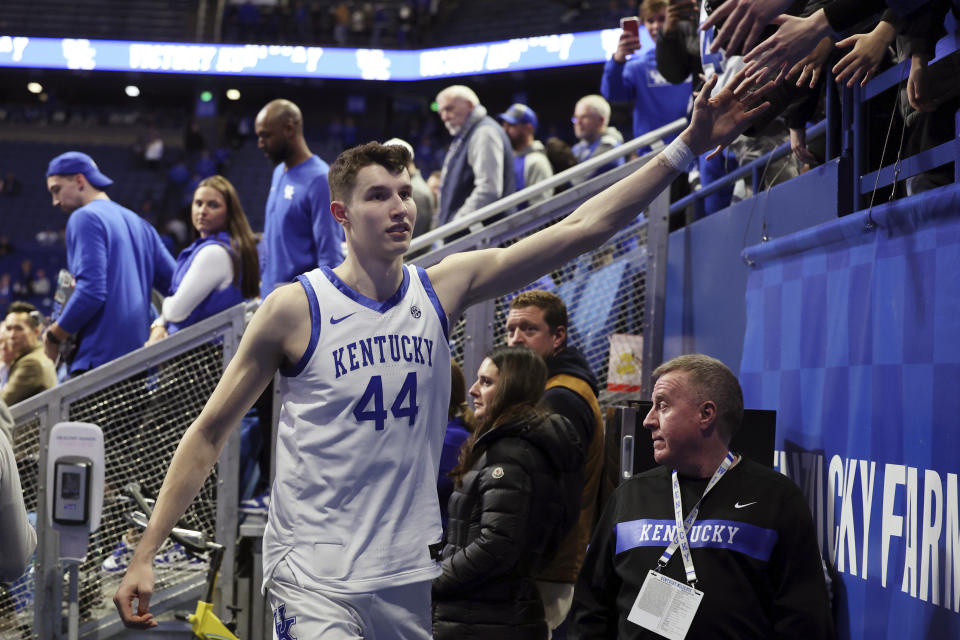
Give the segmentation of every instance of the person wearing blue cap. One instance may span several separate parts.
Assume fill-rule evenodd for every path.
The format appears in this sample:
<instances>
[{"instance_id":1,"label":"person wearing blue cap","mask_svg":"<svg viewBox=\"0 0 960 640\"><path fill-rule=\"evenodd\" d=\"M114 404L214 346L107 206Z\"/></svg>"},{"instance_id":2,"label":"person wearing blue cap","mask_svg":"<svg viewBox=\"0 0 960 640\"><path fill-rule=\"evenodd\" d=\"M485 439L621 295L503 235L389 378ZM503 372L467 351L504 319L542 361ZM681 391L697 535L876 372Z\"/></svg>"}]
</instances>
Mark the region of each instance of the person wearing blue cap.
<instances>
[{"instance_id":1,"label":"person wearing blue cap","mask_svg":"<svg viewBox=\"0 0 960 640\"><path fill-rule=\"evenodd\" d=\"M546 155L544 144L534 138L538 123L537 115L528 105L515 103L499 116L507 136L510 140L514 154L514 167L517 191L553 176L553 169ZM553 194L553 189L549 189L525 201L528 206L550 198Z\"/></svg>"},{"instance_id":2,"label":"person wearing blue cap","mask_svg":"<svg viewBox=\"0 0 960 640\"><path fill-rule=\"evenodd\" d=\"M112 201L104 190L114 182L101 172L91 157L81 152L69 151L50 160L47 172L47 187L53 203L69 216L66 228L67 266L75 281L75 287L44 336L44 346L48 356L56 361L66 340L73 336L76 348L68 367L70 375L74 376L106 363L143 345L147 341L150 322L151 288L168 291L175 265L174 260L151 225L130 210Z\"/></svg>"}]
</instances>

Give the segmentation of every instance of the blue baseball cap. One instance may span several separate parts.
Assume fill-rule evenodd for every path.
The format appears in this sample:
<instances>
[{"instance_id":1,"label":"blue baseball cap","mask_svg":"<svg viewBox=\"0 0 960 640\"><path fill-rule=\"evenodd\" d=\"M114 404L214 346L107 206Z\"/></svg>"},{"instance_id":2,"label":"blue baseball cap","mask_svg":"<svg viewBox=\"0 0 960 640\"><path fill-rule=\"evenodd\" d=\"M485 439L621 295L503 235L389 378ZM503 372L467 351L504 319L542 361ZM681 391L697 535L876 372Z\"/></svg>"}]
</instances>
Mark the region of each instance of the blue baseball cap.
<instances>
[{"instance_id":1,"label":"blue baseball cap","mask_svg":"<svg viewBox=\"0 0 960 640\"><path fill-rule=\"evenodd\" d=\"M92 158L83 152L68 151L52 159L49 164L46 176L83 174L92 186L102 189L112 185L113 181L101 172Z\"/></svg>"},{"instance_id":2,"label":"blue baseball cap","mask_svg":"<svg viewBox=\"0 0 960 640\"><path fill-rule=\"evenodd\" d=\"M505 112L499 115L499 119L511 124L531 124L536 131L538 123L537 115L529 106L519 103L515 103L508 108Z\"/></svg>"}]
</instances>

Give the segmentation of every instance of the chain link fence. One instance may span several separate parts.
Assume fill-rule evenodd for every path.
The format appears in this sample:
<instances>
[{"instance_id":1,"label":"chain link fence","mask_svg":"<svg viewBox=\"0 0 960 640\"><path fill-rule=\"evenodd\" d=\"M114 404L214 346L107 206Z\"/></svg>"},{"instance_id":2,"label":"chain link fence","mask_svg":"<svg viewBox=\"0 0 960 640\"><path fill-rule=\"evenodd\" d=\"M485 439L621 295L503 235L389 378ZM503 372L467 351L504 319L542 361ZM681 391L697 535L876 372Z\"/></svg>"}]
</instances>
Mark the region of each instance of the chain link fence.
<instances>
[{"instance_id":1,"label":"chain link fence","mask_svg":"<svg viewBox=\"0 0 960 640\"><path fill-rule=\"evenodd\" d=\"M96 424L103 430L105 454L105 491L100 529L91 535L88 553L79 570L79 605L81 632L119 621L111 599L121 580L140 533L133 514L139 509L123 490L128 483L139 482L146 496L156 496L180 439L206 403L236 347L243 324L243 307L215 316L220 322L191 328L148 349L143 349L15 406L14 448L28 511L37 521L39 547L33 564L25 575L8 587L0 587L0 638L36 638L61 637L62 625L51 621L45 633L37 623L48 611L59 621L65 609L66 580L61 571L43 571L44 558L56 558L56 532L47 527L45 510L42 446L53 424L64 420ZM155 563L155 595L151 609L162 610L162 592L205 580L206 560L188 555L180 545L169 542L160 550ZM236 487L237 461L224 465L222 457L179 525L184 528L200 531L213 540L218 528L218 481L222 473ZM54 584L42 585L44 576L53 575Z\"/></svg>"},{"instance_id":2,"label":"chain link fence","mask_svg":"<svg viewBox=\"0 0 960 640\"><path fill-rule=\"evenodd\" d=\"M31 565L25 575L10 585L0 584L0 638L7 639L32 637L35 581L35 568ZM13 433L15 454L27 511L32 517L36 515L39 490L38 477L40 446L39 436L40 420L33 418L16 425Z\"/></svg>"},{"instance_id":3,"label":"chain link fence","mask_svg":"<svg viewBox=\"0 0 960 640\"><path fill-rule=\"evenodd\" d=\"M617 334L643 336L646 298L647 223L645 216L639 215L631 224L622 229L600 247L557 269L520 290L494 299L491 314L478 319L467 314L452 329L450 337L452 358L464 367L469 367L472 361L467 352L475 348L474 358L495 346L506 344L505 325L510 303L521 290L542 289L558 295L567 305L569 323L567 344L580 349L586 358L599 383L601 405L608 406L640 398L639 392L611 391L607 389L610 352L610 336ZM543 224L492 240L487 247L507 247L547 226ZM642 354L638 352L633 355L637 378ZM416 261L426 266L434 262L432 256L426 255ZM466 378L472 380L476 371L464 370Z\"/></svg>"}]
</instances>

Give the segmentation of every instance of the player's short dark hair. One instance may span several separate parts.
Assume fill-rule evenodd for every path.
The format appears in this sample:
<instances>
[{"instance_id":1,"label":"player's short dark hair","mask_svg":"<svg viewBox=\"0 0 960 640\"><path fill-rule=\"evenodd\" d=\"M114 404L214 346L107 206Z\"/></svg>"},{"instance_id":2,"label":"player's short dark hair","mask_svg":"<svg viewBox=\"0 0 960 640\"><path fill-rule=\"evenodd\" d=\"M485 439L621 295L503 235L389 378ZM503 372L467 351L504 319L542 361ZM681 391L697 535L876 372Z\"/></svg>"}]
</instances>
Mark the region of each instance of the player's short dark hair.
<instances>
[{"instance_id":1,"label":"player's short dark hair","mask_svg":"<svg viewBox=\"0 0 960 640\"><path fill-rule=\"evenodd\" d=\"M385 145L375 142L371 142L344 150L336 159L330 169L328 176L331 196L332 200L344 202L348 201L356 184L356 178L359 171L365 167L377 164L383 167L392 174L396 174L407 168L411 160L410 151L399 145Z\"/></svg>"},{"instance_id":2,"label":"player's short dark hair","mask_svg":"<svg viewBox=\"0 0 960 640\"><path fill-rule=\"evenodd\" d=\"M34 305L25 301L14 301L7 307L6 315L9 315L13 313L23 313L27 314L29 324L35 329L40 326L42 319L42 315Z\"/></svg>"},{"instance_id":3,"label":"player's short dark hair","mask_svg":"<svg viewBox=\"0 0 960 640\"><path fill-rule=\"evenodd\" d=\"M698 404L711 400L716 405L718 420L717 427L721 436L728 444L740 427L743 415L743 398L740 384L733 372L721 361L703 354L689 354L676 357L658 366L652 374L654 379L673 371L686 372Z\"/></svg>"},{"instance_id":4,"label":"player's short dark hair","mask_svg":"<svg viewBox=\"0 0 960 640\"><path fill-rule=\"evenodd\" d=\"M511 301L510 309L534 306L544 310L544 320L547 324L551 333L555 333L558 327L568 328L568 313L564 301L558 296L545 290L536 290L522 291Z\"/></svg>"}]
</instances>

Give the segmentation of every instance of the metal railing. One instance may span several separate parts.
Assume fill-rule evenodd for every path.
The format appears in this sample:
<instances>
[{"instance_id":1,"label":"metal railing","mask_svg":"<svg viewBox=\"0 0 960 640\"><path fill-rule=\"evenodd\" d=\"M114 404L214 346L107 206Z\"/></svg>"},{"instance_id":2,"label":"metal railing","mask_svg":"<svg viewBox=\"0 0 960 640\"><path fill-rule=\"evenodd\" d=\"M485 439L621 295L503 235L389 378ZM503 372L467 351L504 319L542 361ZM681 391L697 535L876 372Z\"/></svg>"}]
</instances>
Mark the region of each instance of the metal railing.
<instances>
[{"instance_id":1,"label":"metal railing","mask_svg":"<svg viewBox=\"0 0 960 640\"><path fill-rule=\"evenodd\" d=\"M763 174L771 163L792 153L791 145L789 141L778 146L769 152L741 167L735 169L716 180L671 204L670 213L681 211L688 206L722 189L729 187L742 178L750 176L752 188L754 195L760 191ZM810 126L806 131L808 141L825 134L828 128L827 119Z\"/></svg>"},{"instance_id":2,"label":"metal railing","mask_svg":"<svg viewBox=\"0 0 960 640\"><path fill-rule=\"evenodd\" d=\"M414 239L411 244L407 255L416 254L425 249L437 248L469 231L478 231L486 221L508 213L533 198L570 182L574 184L574 190L586 181L607 186L632 171L623 172L623 165L605 173L606 176L616 176L616 179L603 183L594 181L603 176L591 177L597 170L614 161L626 157L643 148L650 147L655 151L664 147L663 139L679 132L686 127L688 120L681 118L580 163L543 181L536 183L487 205L460 218L455 219ZM523 208L523 214L536 218L538 207L545 207L541 211L552 208L547 200L532 207ZM517 214L510 214L509 219L517 218Z\"/></svg>"},{"instance_id":3,"label":"metal railing","mask_svg":"<svg viewBox=\"0 0 960 640\"><path fill-rule=\"evenodd\" d=\"M902 159L868 172L870 133L865 123L867 103L884 92L906 81L910 71L909 58L879 74L863 87L856 85L853 89L853 101L854 107L852 135L853 175L854 183L853 188L855 210L870 204L865 197L873 191L950 163L954 164L953 182L960 182L960 110L954 116L953 139L909 157ZM902 87L900 101L906 100ZM934 61L930 68L934 67L940 62Z\"/></svg>"},{"instance_id":4,"label":"metal railing","mask_svg":"<svg viewBox=\"0 0 960 640\"><path fill-rule=\"evenodd\" d=\"M105 493L101 528L91 536L87 556L80 568L80 637L103 639L123 629L110 599L123 574L123 546L131 528L125 513L134 507L120 492L125 483L136 481L152 492L157 493L175 449L185 431L199 413L238 346L245 324L245 308L240 304L147 347L135 351L11 407L14 420L14 450L20 470L27 510L36 514L38 546L32 569L9 589L0 588L0 625L3 637L63 638L64 567L58 559L59 533L48 525L47 446L50 429L61 420L96 423L103 430L105 445ZM224 604L233 604L235 543L236 539L240 433L234 430L216 466L182 521L188 528L203 531L226 547L218 588L221 615ZM188 562L181 551L169 546L162 550L155 566L156 586L150 609L158 614L200 597L205 578L205 563Z\"/></svg>"},{"instance_id":5,"label":"metal railing","mask_svg":"<svg viewBox=\"0 0 960 640\"><path fill-rule=\"evenodd\" d=\"M649 372L662 360L664 295L669 194L666 190L649 206L645 216L638 208L636 219L602 246L557 269L525 288L548 288L566 301L570 322L568 343L582 349L600 383L602 403L611 404L623 399L623 394L605 391L609 361L609 336L615 332L643 336L642 379L649 379ZM427 269L452 253L490 247L505 247L557 221L594 195L633 172L656 156L650 153L572 187L547 200L482 226L483 222L500 215L539 192L564 183L573 178L591 175L596 169L641 147L663 147L662 139L681 130L687 121L677 121L472 213L416 239L411 245L410 254L431 247L430 251L409 261ZM451 332L453 358L462 364L468 379L478 367L488 348L504 342L503 324L514 293L471 306ZM478 229L463 236L471 228Z\"/></svg>"},{"instance_id":6,"label":"metal railing","mask_svg":"<svg viewBox=\"0 0 960 640\"><path fill-rule=\"evenodd\" d=\"M873 191L950 163L954 163L954 182L960 182L960 111L955 115L953 139L911 156L873 170L869 169L870 131L866 124L867 103L886 91L905 81L909 76L910 60L905 60L879 74L863 87L857 84L852 88L836 89L832 73L826 75L826 118L806 129L807 142L821 135L826 135L825 162L840 158L841 184L851 186L850 190L842 188L838 196L838 212L842 215L860 210L868 205L866 197ZM675 213L724 188L728 188L741 178L750 177L754 194L759 192L764 169L773 162L790 154L791 146L788 141L746 165L737 168L691 194L671 204L670 211Z\"/></svg>"}]
</instances>

